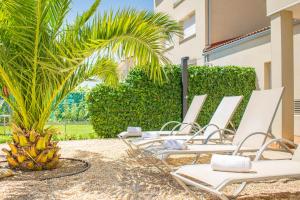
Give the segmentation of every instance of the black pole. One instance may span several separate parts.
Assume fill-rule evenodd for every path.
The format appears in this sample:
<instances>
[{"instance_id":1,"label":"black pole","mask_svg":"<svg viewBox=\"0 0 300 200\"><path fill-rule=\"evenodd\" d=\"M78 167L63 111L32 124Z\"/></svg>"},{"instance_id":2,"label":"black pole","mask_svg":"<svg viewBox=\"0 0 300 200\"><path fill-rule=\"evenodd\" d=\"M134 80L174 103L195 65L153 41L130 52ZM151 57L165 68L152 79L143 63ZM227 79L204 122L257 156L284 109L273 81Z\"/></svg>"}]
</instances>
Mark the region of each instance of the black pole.
<instances>
[{"instance_id":1,"label":"black pole","mask_svg":"<svg viewBox=\"0 0 300 200\"><path fill-rule=\"evenodd\" d=\"M187 112L188 108L188 101L187 103L188 97L188 63L189 57L184 57L181 59L182 77L182 119L184 118Z\"/></svg>"}]
</instances>

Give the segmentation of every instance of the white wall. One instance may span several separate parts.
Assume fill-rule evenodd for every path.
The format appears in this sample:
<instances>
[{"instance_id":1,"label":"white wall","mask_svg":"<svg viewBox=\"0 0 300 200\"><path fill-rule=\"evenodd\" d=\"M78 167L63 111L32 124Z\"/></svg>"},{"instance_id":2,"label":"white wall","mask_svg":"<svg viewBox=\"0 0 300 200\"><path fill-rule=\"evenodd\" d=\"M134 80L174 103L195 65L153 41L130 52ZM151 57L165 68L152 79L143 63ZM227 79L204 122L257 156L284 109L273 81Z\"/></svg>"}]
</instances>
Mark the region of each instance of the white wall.
<instances>
[{"instance_id":1,"label":"white wall","mask_svg":"<svg viewBox=\"0 0 300 200\"><path fill-rule=\"evenodd\" d=\"M256 71L258 80L257 85L258 89L263 89L264 83L264 64L271 61L271 55L270 34L256 39L246 42L225 50L211 54L210 57L210 62L214 65L219 65L223 66L227 65L250 66L254 67ZM295 84L294 82L295 90L295 99L300 99L300 55L300 37L300 24L294 27L294 63L294 68ZM300 116L295 116L295 134L300 136Z\"/></svg>"},{"instance_id":2,"label":"white wall","mask_svg":"<svg viewBox=\"0 0 300 200\"><path fill-rule=\"evenodd\" d=\"M258 88L263 88L264 78L264 64L271 61L270 39L270 35L268 35L239 45L210 55L210 63L214 65L222 65L220 66L230 65L254 67L256 71L258 80Z\"/></svg>"},{"instance_id":3,"label":"white wall","mask_svg":"<svg viewBox=\"0 0 300 200\"><path fill-rule=\"evenodd\" d=\"M267 0L267 14L270 15L274 14L274 13L279 11L282 10L283 10L289 7L298 4L296 3L300 3L300 0Z\"/></svg>"}]
</instances>

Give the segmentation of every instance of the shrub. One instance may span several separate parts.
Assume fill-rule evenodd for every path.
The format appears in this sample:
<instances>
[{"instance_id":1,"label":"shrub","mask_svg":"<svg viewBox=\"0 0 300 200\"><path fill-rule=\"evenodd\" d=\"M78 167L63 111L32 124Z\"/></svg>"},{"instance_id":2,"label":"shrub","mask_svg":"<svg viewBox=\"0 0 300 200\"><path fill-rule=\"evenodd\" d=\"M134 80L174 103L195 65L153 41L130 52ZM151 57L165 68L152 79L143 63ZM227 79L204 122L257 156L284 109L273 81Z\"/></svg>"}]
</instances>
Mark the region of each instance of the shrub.
<instances>
[{"instance_id":1,"label":"shrub","mask_svg":"<svg viewBox=\"0 0 300 200\"><path fill-rule=\"evenodd\" d=\"M189 72L190 76L189 81L189 97L200 94L208 94L208 98L207 98L202 111L199 117L198 122L202 125L207 124L220 102L224 96L230 96L243 95L244 98L235 115L232 121L235 125L237 127L239 123L247 104L250 97L252 91L256 89L256 74L254 68L246 67L237 67L233 66L221 67L195 67L189 67ZM190 102L193 98L189 98Z\"/></svg>"},{"instance_id":2,"label":"shrub","mask_svg":"<svg viewBox=\"0 0 300 200\"><path fill-rule=\"evenodd\" d=\"M177 66L173 66L165 69L166 77L168 77L168 81L162 84L157 84L150 80L143 71L136 69L132 70L125 82L116 88L103 85L96 86L91 92L88 98L88 104L91 122L97 134L102 137L114 137L129 126L141 126L143 130L158 130L165 122L173 120L181 122L181 69ZM235 95L244 95L244 99L237 113L234 118L234 123L238 124L251 93L255 89L256 77L254 68L245 67L237 67L233 66L223 67L200 67L194 66L189 68L189 101L190 103L194 95L209 94L198 121L201 125L206 124L210 119L212 114L224 96Z\"/></svg>"}]
</instances>

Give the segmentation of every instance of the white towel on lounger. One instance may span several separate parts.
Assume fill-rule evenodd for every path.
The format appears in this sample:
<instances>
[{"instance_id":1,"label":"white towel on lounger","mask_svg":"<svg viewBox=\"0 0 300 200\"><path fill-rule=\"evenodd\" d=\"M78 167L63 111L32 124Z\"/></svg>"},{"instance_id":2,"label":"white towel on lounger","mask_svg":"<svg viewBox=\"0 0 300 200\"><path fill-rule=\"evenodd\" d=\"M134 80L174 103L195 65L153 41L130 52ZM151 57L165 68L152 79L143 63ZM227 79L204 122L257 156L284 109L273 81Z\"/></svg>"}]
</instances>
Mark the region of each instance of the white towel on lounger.
<instances>
[{"instance_id":1,"label":"white towel on lounger","mask_svg":"<svg viewBox=\"0 0 300 200\"><path fill-rule=\"evenodd\" d=\"M217 171L236 172L250 172L251 170L252 165L251 161L249 157L238 156L226 155L222 155L214 154L211 159L211 166L213 170Z\"/></svg>"},{"instance_id":2,"label":"white towel on lounger","mask_svg":"<svg viewBox=\"0 0 300 200\"><path fill-rule=\"evenodd\" d=\"M143 132L142 134L142 138L145 139L156 139L160 137L160 133L158 132Z\"/></svg>"},{"instance_id":3,"label":"white towel on lounger","mask_svg":"<svg viewBox=\"0 0 300 200\"><path fill-rule=\"evenodd\" d=\"M127 130L128 133L141 133L142 131L141 127L128 127Z\"/></svg>"},{"instance_id":4,"label":"white towel on lounger","mask_svg":"<svg viewBox=\"0 0 300 200\"><path fill-rule=\"evenodd\" d=\"M187 145L185 144L185 140L174 140L170 139L170 140L163 141L165 142L163 144L166 149L178 150L182 150L187 149Z\"/></svg>"}]
</instances>

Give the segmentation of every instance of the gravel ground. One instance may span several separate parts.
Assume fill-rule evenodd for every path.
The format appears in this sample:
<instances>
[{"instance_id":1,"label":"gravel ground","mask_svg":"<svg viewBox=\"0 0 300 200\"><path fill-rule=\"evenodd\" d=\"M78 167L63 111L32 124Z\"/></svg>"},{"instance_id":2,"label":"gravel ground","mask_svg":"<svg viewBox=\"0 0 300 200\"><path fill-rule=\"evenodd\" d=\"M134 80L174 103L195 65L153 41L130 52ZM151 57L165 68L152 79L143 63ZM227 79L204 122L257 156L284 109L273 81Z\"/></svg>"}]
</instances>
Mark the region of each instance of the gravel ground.
<instances>
[{"instance_id":1,"label":"gravel ground","mask_svg":"<svg viewBox=\"0 0 300 200\"><path fill-rule=\"evenodd\" d=\"M113 138L108 140L93 140L60 142L62 156L67 157L84 159L91 163L91 168L87 171L81 174L62 178L43 181L33 180L28 180L28 173L23 181L21 178L8 178L0 180L0 199L11 200L27 200L45 199L49 200L64 199L76 200L83 199L88 200L97 199L131 199L136 200L143 199L159 199L163 200L168 199L176 200L183 199L193 199L181 187L174 182L170 176L161 172L155 168L143 166L134 160L129 158L126 153L126 146L120 141ZM278 181L273 181L250 184L238 199L246 200L261 199L300 199L300 181L296 180L280 180ZM226 192L232 191L235 186L231 186L225 189ZM204 199L216 199L206 194ZM204 157L201 162L208 161L209 157ZM201 191L196 191L199 195ZM0 145L1 148L6 145ZM186 161L181 159L181 162Z\"/></svg>"}]
</instances>

